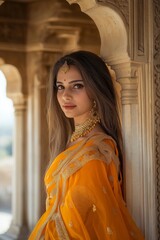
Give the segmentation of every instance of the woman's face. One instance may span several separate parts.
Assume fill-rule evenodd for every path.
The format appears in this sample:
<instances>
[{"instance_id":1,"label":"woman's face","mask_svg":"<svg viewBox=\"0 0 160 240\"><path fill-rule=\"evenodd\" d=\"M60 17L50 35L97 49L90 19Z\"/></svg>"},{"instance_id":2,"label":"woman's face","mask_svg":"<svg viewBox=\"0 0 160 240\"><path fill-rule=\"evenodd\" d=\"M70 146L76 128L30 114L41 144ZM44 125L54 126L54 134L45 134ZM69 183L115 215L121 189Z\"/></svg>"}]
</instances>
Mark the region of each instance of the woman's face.
<instances>
[{"instance_id":1,"label":"woman's face","mask_svg":"<svg viewBox=\"0 0 160 240\"><path fill-rule=\"evenodd\" d=\"M60 69L57 75L57 80L56 84L57 88L57 99L61 108L67 118L73 118L76 125L79 124L83 123L89 116L90 111L93 105L93 102L89 97L86 91L82 77L79 71L75 66L71 65L67 71L63 71L63 67L61 68Z\"/></svg>"}]
</instances>

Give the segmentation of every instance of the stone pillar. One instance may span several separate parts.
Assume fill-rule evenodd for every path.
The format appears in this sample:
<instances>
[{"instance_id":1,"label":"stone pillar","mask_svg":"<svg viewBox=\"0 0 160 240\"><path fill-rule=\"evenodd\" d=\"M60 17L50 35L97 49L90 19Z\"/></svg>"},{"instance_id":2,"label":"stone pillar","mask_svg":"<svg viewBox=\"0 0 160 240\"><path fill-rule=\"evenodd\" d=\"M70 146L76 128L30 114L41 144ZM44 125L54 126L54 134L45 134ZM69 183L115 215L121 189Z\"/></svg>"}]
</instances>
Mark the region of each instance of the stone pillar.
<instances>
[{"instance_id":1,"label":"stone pillar","mask_svg":"<svg viewBox=\"0 0 160 240\"><path fill-rule=\"evenodd\" d=\"M113 63L109 63L116 73L116 79L121 84L122 122L123 135L125 151L125 162L124 167L125 179L126 199L128 207L132 215L136 222L143 231L145 235L145 239L152 240L156 239L156 229L155 184L155 165L153 157L153 132L152 128L153 124L153 117L152 113L153 109L151 104L152 98L153 85L149 76L147 78L148 65L139 62Z\"/></svg>"},{"instance_id":2,"label":"stone pillar","mask_svg":"<svg viewBox=\"0 0 160 240\"><path fill-rule=\"evenodd\" d=\"M48 71L44 66L40 66L38 73L34 77L34 83L32 95L29 100L29 112L31 112L29 122L30 120L29 128L28 151L30 155L28 158L28 187L29 185L28 192L28 221L30 232L35 224L43 213L45 209L45 200L46 196L45 193L44 178L45 170L49 161L49 154L48 134L46 112L46 83L48 80Z\"/></svg>"},{"instance_id":3,"label":"stone pillar","mask_svg":"<svg viewBox=\"0 0 160 240\"><path fill-rule=\"evenodd\" d=\"M144 126L142 123L142 118L144 109L143 102L144 100L141 95L140 90L141 92L142 78L141 79L142 72L142 68L141 64L137 63L130 62L122 63L115 63L113 64L110 62L112 68L116 73L116 77L117 81L121 84L121 93L122 115L122 122L123 136L125 157L124 166L124 173L125 196L128 208L134 219L139 227L144 231L145 225L144 212L146 211L144 208L144 198L147 203L149 197L145 191L145 187L149 184L148 180L146 183L145 175L149 169L147 169L148 164L146 164L149 159L143 157L144 153L144 144L146 144L146 140L143 139L143 134Z\"/></svg>"},{"instance_id":4,"label":"stone pillar","mask_svg":"<svg viewBox=\"0 0 160 240\"><path fill-rule=\"evenodd\" d=\"M24 96L20 93L18 95L18 93L14 96L9 96L13 101L15 112L15 125L14 134L15 132L14 141L14 158L13 181L13 186L12 209L12 215L13 217L11 225L9 229L5 234L0 237L0 239L15 239L15 240L19 239L23 239L23 240L27 239L26 216L26 188L27 190L26 181L26 143L25 145L26 139L26 100Z\"/></svg>"},{"instance_id":5,"label":"stone pillar","mask_svg":"<svg viewBox=\"0 0 160 240\"><path fill-rule=\"evenodd\" d=\"M121 91L122 115L122 124L124 145L125 149L124 174L125 196L128 208L136 222L143 230L143 204L144 192L142 180L143 172L143 167L142 169L143 161L141 149L141 137L142 131L140 123L139 113L140 113L138 93L139 78L138 77L139 65L128 62L129 63L123 63L111 65L113 70L116 72L116 76L117 80L121 85L122 90Z\"/></svg>"}]
</instances>

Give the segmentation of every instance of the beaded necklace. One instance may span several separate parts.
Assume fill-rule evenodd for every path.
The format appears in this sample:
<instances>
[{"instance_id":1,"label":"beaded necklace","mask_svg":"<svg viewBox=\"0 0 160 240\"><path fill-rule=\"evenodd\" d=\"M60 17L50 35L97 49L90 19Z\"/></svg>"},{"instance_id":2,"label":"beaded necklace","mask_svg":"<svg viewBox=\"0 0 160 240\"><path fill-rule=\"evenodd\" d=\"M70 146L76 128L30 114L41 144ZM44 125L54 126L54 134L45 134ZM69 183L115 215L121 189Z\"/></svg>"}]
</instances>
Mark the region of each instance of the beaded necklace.
<instances>
[{"instance_id":1,"label":"beaded necklace","mask_svg":"<svg viewBox=\"0 0 160 240\"><path fill-rule=\"evenodd\" d=\"M96 116L93 115L91 118L89 118L83 123L79 125L76 125L75 127L75 131L72 133L71 138L71 142L75 141L76 140L81 137L83 137L87 135L89 133L95 128L96 124L100 122L100 119L98 115L96 113Z\"/></svg>"}]
</instances>

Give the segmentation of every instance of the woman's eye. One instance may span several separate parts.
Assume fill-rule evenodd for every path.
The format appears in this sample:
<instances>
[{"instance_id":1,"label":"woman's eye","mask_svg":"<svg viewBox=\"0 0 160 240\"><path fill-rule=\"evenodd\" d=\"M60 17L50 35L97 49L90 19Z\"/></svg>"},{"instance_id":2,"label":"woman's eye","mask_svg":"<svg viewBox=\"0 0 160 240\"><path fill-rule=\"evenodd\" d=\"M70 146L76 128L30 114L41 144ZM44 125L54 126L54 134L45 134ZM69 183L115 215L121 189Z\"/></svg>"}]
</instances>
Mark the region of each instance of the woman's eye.
<instances>
[{"instance_id":1,"label":"woman's eye","mask_svg":"<svg viewBox=\"0 0 160 240\"><path fill-rule=\"evenodd\" d=\"M56 88L57 86L57 90L63 90L64 88L64 86L62 85L57 85Z\"/></svg>"},{"instance_id":2,"label":"woman's eye","mask_svg":"<svg viewBox=\"0 0 160 240\"><path fill-rule=\"evenodd\" d=\"M75 84L74 87L76 89L80 89L84 87L84 85L82 84Z\"/></svg>"}]
</instances>

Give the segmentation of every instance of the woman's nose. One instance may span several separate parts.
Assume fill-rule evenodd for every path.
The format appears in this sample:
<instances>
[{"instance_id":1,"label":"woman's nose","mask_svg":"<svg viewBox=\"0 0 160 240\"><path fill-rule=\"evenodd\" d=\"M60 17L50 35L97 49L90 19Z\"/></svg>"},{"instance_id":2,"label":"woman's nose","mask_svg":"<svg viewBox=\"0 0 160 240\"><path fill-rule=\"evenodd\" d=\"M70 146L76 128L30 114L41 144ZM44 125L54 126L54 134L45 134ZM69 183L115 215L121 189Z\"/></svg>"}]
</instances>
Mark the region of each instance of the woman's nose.
<instances>
[{"instance_id":1,"label":"woman's nose","mask_svg":"<svg viewBox=\"0 0 160 240\"><path fill-rule=\"evenodd\" d=\"M72 97L71 91L68 89L64 89L62 97L64 100L70 100Z\"/></svg>"}]
</instances>

